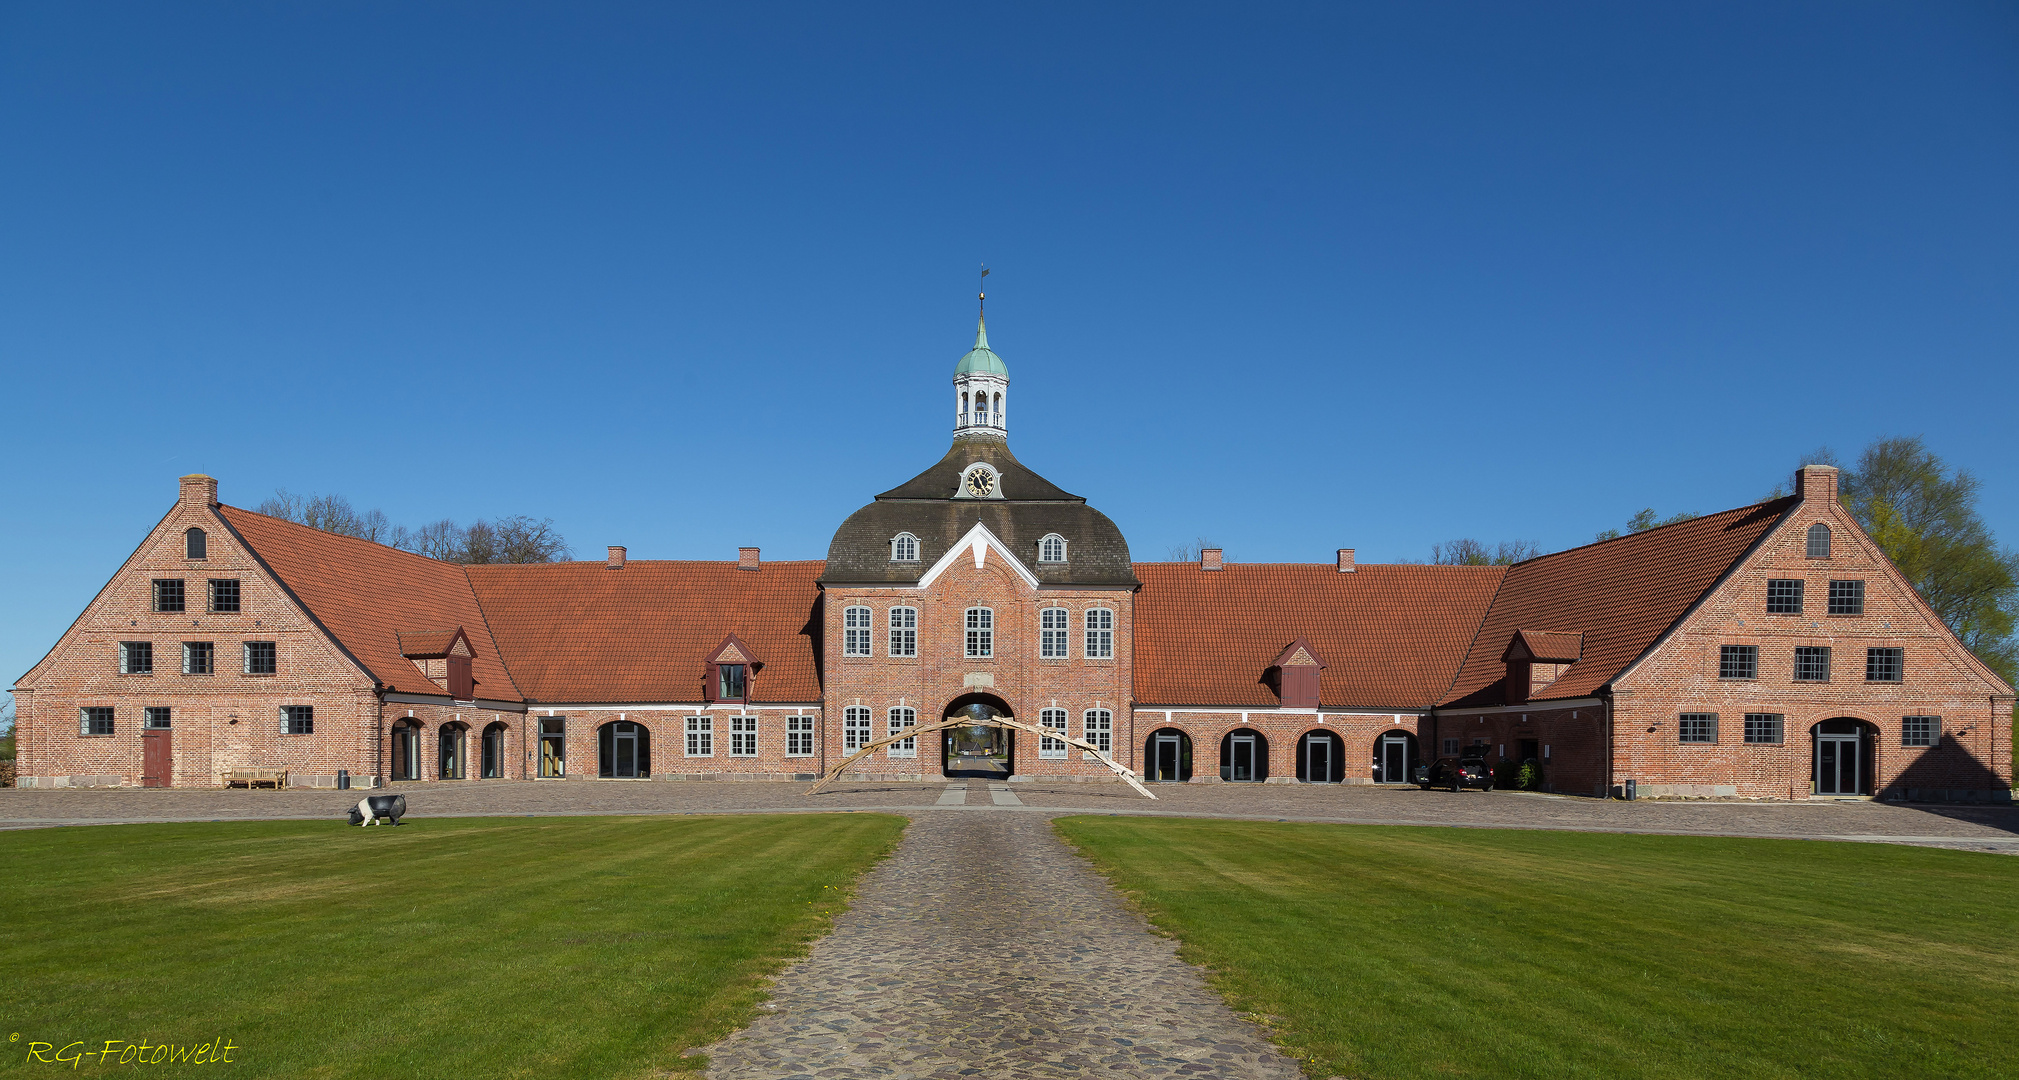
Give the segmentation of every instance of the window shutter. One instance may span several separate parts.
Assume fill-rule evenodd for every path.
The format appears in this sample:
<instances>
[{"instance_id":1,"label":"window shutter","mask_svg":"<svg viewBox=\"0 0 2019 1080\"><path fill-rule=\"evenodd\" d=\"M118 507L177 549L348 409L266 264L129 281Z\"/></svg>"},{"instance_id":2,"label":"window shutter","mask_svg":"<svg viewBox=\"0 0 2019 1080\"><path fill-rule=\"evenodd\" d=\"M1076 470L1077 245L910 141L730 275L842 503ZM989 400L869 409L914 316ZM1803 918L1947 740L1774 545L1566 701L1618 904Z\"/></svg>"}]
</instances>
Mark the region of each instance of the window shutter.
<instances>
[{"instance_id":1,"label":"window shutter","mask_svg":"<svg viewBox=\"0 0 2019 1080\"><path fill-rule=\"evenodd\" d=\"M475 700L474 681L471 657L451 654L447 658L447 680L452 698L463 701Z\"/></svg>"}]
</instances>

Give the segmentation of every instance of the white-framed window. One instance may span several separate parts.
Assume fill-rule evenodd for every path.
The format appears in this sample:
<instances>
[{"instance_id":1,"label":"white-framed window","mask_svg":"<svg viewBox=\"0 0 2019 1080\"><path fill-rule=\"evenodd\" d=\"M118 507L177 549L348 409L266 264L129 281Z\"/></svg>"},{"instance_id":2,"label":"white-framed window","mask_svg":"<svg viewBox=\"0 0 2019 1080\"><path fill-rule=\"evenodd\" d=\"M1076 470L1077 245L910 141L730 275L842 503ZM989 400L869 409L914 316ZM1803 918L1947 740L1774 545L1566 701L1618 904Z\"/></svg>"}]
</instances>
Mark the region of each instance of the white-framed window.
<instances>
[{"instance_id":1,"label":"white-framed window","mask_svg":"<svg viewBox=\"0 0 2019 1080\"><path fill-rule=\"evenodd\" d=\"M888 655L894 657L914 657L918 656L917 645L918 611L912 607L894 607L889 610L888 620L889 629Z\"/></svg>"},{"instance_id":2,"label":"white-framed window","mask_svg":"<svg viewBox=\"0 0 2019 1080\"><path fill-rule=\"evenodd\" d=\"M1062 659L1068 657L1069 613L1064 608L1046 608L1041 610L1040 657Z\"/></svg>"},{"instance_id":3,"label":"white-framed window","mask_svg":"<svg viewBox=\"0 0 2019 1080\"><path fill-rule=\"evenodd\" d=\"M712 716L704 714L688 716L685 722L685 753L687 757L714 757Z\"/></svg>"},{"instance_id":4,"label":"white-framed window","mask_svg":"<svg viewBox=\"0 0 2019 1080\"><path fill-rule=\"evenodd\" d=\"M971 658L988 658L993 656L993 611L988 608L968 608L965 613L965 656Z\"/></svg>"},{"instance_id":5,"label":"white-framed window","mask_svg":"<svg viewBox=\"0 0 2019 1080\"><path fill-rule=\"evenodd\" d=\"M851 606L844 609L844 656L855 657L866 657L872 655L871 637L872 631L872 611L869 607Z\"/></svg>"},{"instance_id":6,"label":"white-framed window","mask_svg":"<svg viewBox=\"0 0 2019 1080\"><path fill-rule=\"evenodd\" d=\"M1105 753L1113 754L1112 743L1113 719L1111 710L1101 709L1091 709L1084 712L1084 736L1086 741L1091 743Z\"/></svg>"},{"instance_id":7,"label":"white-framed window","mask_svg":"<svg viewBox=\"0 0 2019 1080\"><path fill-rule=\"evenodd\" d=\"M915 562L920 560L918 539L912 534L903 531L891 540L891 562Z\"/></svg>"},{"instance_id":8,"label":"white-framed window","mask_svg":"<svg viewBox=\"0 0 2019 1080\"><path fill-rule=\"evenodd\" d=\"M815 717L811 716L791 716L786 718L787 734L785 757L810 757L815 753L814 742Z\"/></svg>"},{"instance_id":9,"label":"white-framed window","mask_svg":"<svg viewBox=\"0 0 2019 1080\"><path fill-rule=\"evenodd\" d=\"M1114 612L1108 609L1095 608L1085 611L1085 647L1083 655L1088 658L1112 658L1114 654Z\"/></svg>"},{"instance_id":10,"label":"white-framed window","mask_svg":"<svg viewBox=\"0 0 2019 1080\"><path fill-rule=\"evenodd\" d=\"M916 726L916 710L907 707L889 709L887 735L895 735ZM887 756L891 758L916 758L916 738L906 738L889 744Z\"/></svg>"},{"instance_id":11,"label":"white-framed window","mask_svg":"<svg viewBox=\"0 0 2019 1080\"><path fill-rule=\"evenodd\" d=\"M1039 541L1039 563L1062 563L1067 561L1066 552L1066 542L1062 536L1055 533L1047 535Z\"/></svg>"},{"instance_id":12,"label":"white-framed window","mask_svg":"<svg viewBox=\"0 0 2019 1080\"><path fill-rule=\"evenodd\" d=\"M730 744L729 755L733 757L753 757L758 755L758 716L736 716L729 718L730 726Z\"/></svg>"},{"instance_id":13,"label":"white-framed window","mask_svg":"<svg viewBox=\"0 0 2019 1080\"><path fill-rule=\"evenodd\" d=\"M1067 711L1062 709L1048 708L1040 711L1040 726L1048 730L1055 730L1063 734L1067 732L1068 716ZM1048 737L1041 737L1039 755L1040 759L1064 759L1067 755L1068 744L1061 740Z\"/></svg>"},{"instance_id":14,"label":"white-framed window","mask_svg":"<svg viewBox=\"0 0 2019 1080\"><path fill-rule=\"evenodd\" d=\"M859 750L873 741L871 711L867 707L851 706L844 709L844 751L851 753Z\"/></svg>"}]
</instances>

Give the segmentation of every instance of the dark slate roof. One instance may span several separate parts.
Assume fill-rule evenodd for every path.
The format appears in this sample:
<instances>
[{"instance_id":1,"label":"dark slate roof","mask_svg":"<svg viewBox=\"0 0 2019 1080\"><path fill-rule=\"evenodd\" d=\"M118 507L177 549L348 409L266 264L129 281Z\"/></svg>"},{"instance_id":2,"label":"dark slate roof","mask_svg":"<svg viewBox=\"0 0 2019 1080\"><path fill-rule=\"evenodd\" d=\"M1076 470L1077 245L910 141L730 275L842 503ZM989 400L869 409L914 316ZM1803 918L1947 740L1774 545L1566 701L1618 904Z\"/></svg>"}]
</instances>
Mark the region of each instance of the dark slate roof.
<instances>
[{"instance_id":1,"label":"dark slate roof","mask_svg":"<svg viewBox=\"0 0 2019 1080\"><path fill-rule=\"evenodd\" d=\"M1002 541L1043 585L1137 587L1127 545L1117 525L1077 496L1067 493L1020 463L1001 439L957 438L941 461L852 514L838 529L831 543L821 584L912 585L978 523ZM985 462L998 472L1000 499L956 498L962 473L975 462ZM915 535L920 543L919 562L892 563L890 541L902 531ZM1067 541L1067 561L1062 564L1037 562L1039 540L1055 532Z\"/></svg>"}]
</instances>

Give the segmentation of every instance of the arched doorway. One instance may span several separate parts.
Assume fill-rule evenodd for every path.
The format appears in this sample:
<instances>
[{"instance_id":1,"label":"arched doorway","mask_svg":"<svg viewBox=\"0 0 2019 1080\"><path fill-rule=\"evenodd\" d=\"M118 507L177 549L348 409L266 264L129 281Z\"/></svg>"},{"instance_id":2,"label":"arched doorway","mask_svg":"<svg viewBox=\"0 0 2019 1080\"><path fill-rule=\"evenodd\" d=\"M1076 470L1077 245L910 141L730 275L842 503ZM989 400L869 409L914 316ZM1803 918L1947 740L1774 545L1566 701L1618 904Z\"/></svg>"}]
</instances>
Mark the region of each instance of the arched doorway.
<instances>
[{"instance_id":1,"label":"arched doorway","mask_svg":"<svg viewBox=\"0 0 2019 1080\"><path fill-rule=\"evenodd\" d=\"M964 694L950 702L943 713L942 720L968 719L973 723L941 731L942 773L949 778L1007 780L1015 771L1016 730L989 725L988 721L995 717L1014 718L1014 713L1007 703L993 694Z\"/></svg>"},{"instance_id":2,"label":"arched doorway","mask_svg":"<svg viewBox=\"0 0 2019 1080\"><path fill-rule=\"evenodd\" d=\"M440 779L464 779L466 775L466 763L467 725L457 722L441 725L438 735L438 775Z\"/></svg>"},{"instance_id":3,"label":"arched doorway","mask_svg":"<svg viewBox=\"0 0 2019 1080\"><path fill-rule=\"evenodd\" d=\"M1333 731L1312 731L1303 735L1297 744L1296 775L1299 780L1311 783L1341 783L1344 778L1344 764L1343 743Z\"/></svg>"},{"instance_id":4,"label":"arched doorway","mask_svg":"<svg viewBox=\"0 0 2019 1080\"><path fill-rule=\"evenodd\" d=\"M482 735L482 744L481 777L488 779L500 779L504 777L505 748L507 726L501 720L486 726Z\"/></svg>"},{"instance_id":5,"label":"arched doorway","mask_svg":"<svg viewBox=\"0 0 2019 1080\"><path fill-rule=\"evenodd\" d=\"M1151 733L1145 743L1145 780L1157 782L1183 782L1191 780L1193 771L1192 745L1188 735L1177 728L1162 728Z\"/></svg>"},{"instance_id":6,"label":"arched doorway","mask_svg":"<svg viewBox=\"0 0 2019 1080\"><path fill-rule=\"evenodd\" d=\"M1385 731L1375 740L1373 758L1373 779L1375 783L1404 784L1409 783L1419 759L1414 735L1406 731Z\"/></svg>"},{"instance_id":7,"label":"arched doorway","mask_svg":"<svg viewBox=\"0 0 2019 1080\"><path fill-rule=\"evenodd\" d=\"M1823 721L1812 727L1813 793L1820 796L1869 795L1873 793L1877 761L1877 727L1862 720L1841 717Z\"/></svg>"},{"instance_id":8,"label":"arched doorway","mask_svg":"<svg viewBox=\"0 0 2019 1080\"><path fill-rule=\"evenodd\" d=\"M626 721L612 721L598 728L598 775L603 778L641 779L650 777L649 729L643 724Z\"/></svg>"},{"instance_id":9,"label":"arched doorway","mask_svg":"<svg viewBox=\"0 0 2019 1080\"><path fill-rule=\"evenodd\" d=\"M1229 782L1264 782L1268 774L1268 747L1266 737L1259 731L1244 728L1232 731L1222 737L1220 749L1220 779Z\"/></svg>"},{"instance_id":10,"label":"arched doorway","mask_svg":"<svg viewBox=\"0 0 2019 1080\"><path fill-rule=\"evenodd\" d=\"M389 780L417 780L419 771L418 737L419 725L411 720L403 719L393 725L391 735Z\"/></svg>"}]
</instances>

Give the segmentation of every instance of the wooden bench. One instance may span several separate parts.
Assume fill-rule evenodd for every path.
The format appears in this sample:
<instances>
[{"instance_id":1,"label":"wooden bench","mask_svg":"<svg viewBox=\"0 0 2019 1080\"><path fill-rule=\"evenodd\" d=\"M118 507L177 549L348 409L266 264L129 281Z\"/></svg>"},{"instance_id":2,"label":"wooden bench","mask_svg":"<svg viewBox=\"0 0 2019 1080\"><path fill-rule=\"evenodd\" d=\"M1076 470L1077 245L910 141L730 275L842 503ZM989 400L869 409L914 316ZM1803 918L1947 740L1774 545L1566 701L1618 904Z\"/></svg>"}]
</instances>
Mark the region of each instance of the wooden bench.
<instances>
[{"instance_id":1,"label":"wooden bench","mask_svg":"<svg viewBox=\"0 0 2019 1080\"><path fill-rule=\"evenodd\" d=\"M222 775L225 787L230 788L242 785L249 790L255 789L263 785L279 790L285 785L288 773L286 769L274 768L240 768L225 770Z\"/></svg>"}]
</instances>

